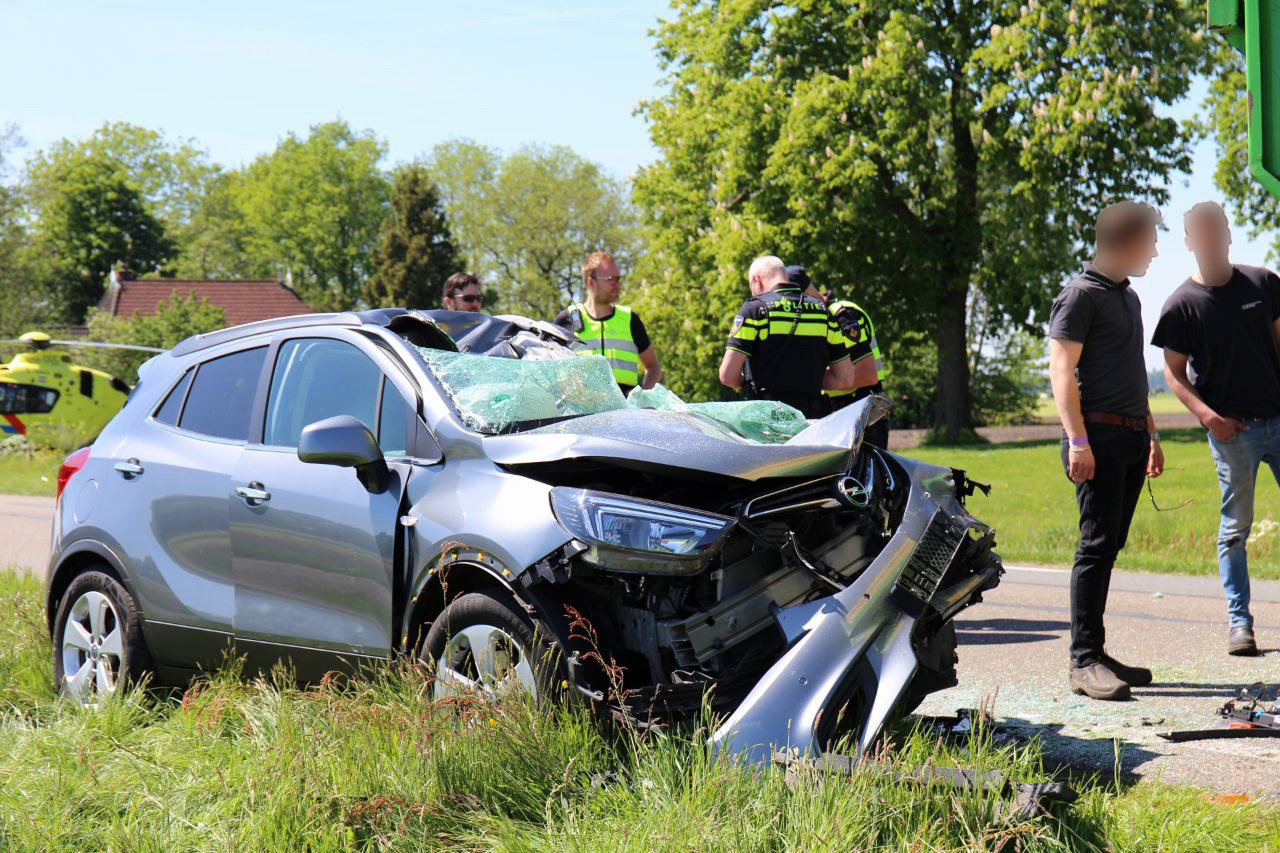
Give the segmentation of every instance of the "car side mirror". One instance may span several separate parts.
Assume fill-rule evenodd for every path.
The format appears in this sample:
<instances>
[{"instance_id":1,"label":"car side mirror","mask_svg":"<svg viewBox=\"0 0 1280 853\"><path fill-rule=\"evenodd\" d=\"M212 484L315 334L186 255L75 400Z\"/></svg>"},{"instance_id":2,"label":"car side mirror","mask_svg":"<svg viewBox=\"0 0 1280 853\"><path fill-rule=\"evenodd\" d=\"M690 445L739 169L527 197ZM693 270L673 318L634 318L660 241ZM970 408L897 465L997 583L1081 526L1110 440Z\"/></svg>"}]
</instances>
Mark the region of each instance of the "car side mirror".
<instances>
[{"instance_id":1,"label":"car side mirror","mask_svg":"<svg viewBox=\"0 0 1280 853\"><path fill-rule=\"evenodd\" d=\"M301 431L297 454L302 462L355 468L357 477L369 492L377 494L386 491L389 479L389 473L385 460L374 436L365 424L351 415L338 415L308 425Z\"/></svg>"}]
</instances>

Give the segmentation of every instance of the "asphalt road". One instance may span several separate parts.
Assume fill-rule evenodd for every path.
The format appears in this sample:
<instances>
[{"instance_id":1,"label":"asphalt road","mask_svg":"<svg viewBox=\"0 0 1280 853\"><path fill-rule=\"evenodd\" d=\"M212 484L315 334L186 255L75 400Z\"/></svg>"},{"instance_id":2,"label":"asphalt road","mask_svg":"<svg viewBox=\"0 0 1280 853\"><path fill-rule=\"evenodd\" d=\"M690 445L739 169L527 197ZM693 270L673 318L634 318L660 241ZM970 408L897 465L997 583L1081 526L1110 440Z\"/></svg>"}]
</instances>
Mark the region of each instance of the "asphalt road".
<instances>
[{"instance_id":1,"label":"asphalt road","mask_svg":"<svg viewBox=\"0 0 1280 853\"><path fill-rule=\"evenodd\" d=\"M929 697L919 712L942 715L963 708L990 704L1000 725L1022 737L1038 737L1049 760L1096 771L1109 780L1118 766L1124 776L1200 786L1222 793L1245 793L1280 802L1280 739L1209 741L1173 744L1156 737L1158 731L1202 727L1212 722L1216 710L1248 683L1280 683L1280 582L1253 582L1253 609L1261 657L1239 658L1226 655L1225 605L1217 578L1119 572L1113 577L1106 621L1109 653L1123 662L1151 667L1155 683L1135 690L1129 702L1100 702L1072 694L1067 683L1069 617L1066 569L1010 568L999 587L957 619L960 686Z\"/></svg>"},{"instance_id":2,"label":"asphalt road","mask_svg":"<svg viewBox=\"0 0 1280 853\"><path fill-rule=\"evenodd\" d=\"M53 498L0 495L0 569L17 565L22 571L33 571L42 576L46 570L50 552L51 522L55 502Z\"/></svg>"},{"instance_id":3,"label":"asphalt road","mask_svg":"<svg viewBox=\"0 0 1280 853\"><path fill-rule=\"evenodd\" d=\"M1117 764L1125 776L1197 785L1223 793L1249 793L1280 801L1280 740L1251 740L1169 744L1156 737L1156 731L1209 724L1216 709L1245 685L1255 681L1280 682L1280 582L1254 582L1253 596L1259 643L1266 654L1254 659L1226 656L1224 604L1217 579L1117 572L1112 584L1107 622L1109 651L1123 662L1147 664L1154 670L1155 684L1134 691L1133 701L1107 704L1072 695L1067 684L1068 641L1067 572L1059 568L1010 568L1000 586L956 620L960 642L960 686L929 697L920 712L946 715L958 708L992 705L1000 725L1022 737L1039 737L1048 759L1112 776ZM49 498L0 496L0 567L13 566L43 574L47 562L53 500Z\"/></svg>"}]
</instances>

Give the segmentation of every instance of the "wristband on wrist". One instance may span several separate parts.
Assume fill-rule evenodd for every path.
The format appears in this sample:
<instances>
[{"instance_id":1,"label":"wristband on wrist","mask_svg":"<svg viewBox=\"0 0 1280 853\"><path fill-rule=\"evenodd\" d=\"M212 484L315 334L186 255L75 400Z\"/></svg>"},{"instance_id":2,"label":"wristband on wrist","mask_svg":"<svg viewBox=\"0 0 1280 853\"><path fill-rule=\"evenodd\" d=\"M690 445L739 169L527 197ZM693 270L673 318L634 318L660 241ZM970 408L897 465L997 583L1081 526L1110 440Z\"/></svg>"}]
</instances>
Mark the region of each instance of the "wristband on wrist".
<instances>
[{"instance_id":1,"label":"wristband on wrist","mask_svg":"<svg viewBox=\"0 0 1280 853\"><path fill-rule=\"evenodd\" d=\"M1070 438L1068 443L1073 447L1087 447L1089 443L1089 440L1087 436L1080 436L1082 437Z\"/></svg>"},{"instance_id":2,"label":"wristband on wrist","mask_svg":"<svg viewBox=\"0 0 1280 853\"><path fill-rule=\"evenodd\" d=\"M1160 442L1160 434L1157 430L1150 433L1150 441Z\"/></svg>"}]
</instances>

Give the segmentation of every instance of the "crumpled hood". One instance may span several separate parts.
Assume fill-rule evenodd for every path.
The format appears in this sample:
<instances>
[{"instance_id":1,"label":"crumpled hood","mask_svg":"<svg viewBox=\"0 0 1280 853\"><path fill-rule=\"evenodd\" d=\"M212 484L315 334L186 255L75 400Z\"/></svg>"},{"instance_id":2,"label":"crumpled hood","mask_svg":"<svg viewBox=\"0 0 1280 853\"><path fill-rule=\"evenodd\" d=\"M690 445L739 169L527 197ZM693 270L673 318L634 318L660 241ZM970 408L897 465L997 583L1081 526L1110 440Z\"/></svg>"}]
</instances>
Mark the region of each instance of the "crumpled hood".
<instances>
[{"instance_id":1,"label":"crumpled hood","mask_svg":"<svg viewBox=\"0 0 1280 853\"><path fill-rule=\"evenodd\" d=\"M708 417L686 412L637 409L618 410L574 418L518 434L484 437L485 454L497 464L529 464L577 458L601 459L635 467L656 466L712 473L752 481L770 477L815 476L848 470L867 424L881 418L887 410L888 401L881 397L869 397L820 420L785 443L770 445L750 442Z\"/></svg>"}]
</instances>

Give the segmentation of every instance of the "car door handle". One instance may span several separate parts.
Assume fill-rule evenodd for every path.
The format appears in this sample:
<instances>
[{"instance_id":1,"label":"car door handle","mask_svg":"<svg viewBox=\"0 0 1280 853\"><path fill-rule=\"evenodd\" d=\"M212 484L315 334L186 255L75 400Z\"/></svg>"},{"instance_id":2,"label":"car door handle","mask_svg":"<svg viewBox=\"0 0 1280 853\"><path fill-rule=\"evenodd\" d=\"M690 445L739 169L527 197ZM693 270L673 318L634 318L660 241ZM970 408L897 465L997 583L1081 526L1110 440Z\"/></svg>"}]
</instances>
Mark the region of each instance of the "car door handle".
<instances>
[{"instance_id":1,"label":"car door handle","mask_svg":"<svg viewBox=\"0 0 1280 853\"><path fill-rule=\"evenodd\" d=\"M252 482L246 486L236 487L234 491L236 495L242 498L251 506L256 506L271 499L271 494L263 488L263 484L258 482Z\"/></svg>"},{"instance_id":2,"label":"car door handle","mask_svg":"<svg viewBox=\"0 0 1280 853\"><path fill-rule=\"evenodd\" d=\"M114 469L122 474L126 480L131 479L144 473L144 469L137 458L131 458L127 460L115 463Z\"/></svg>"}]
</instances>

